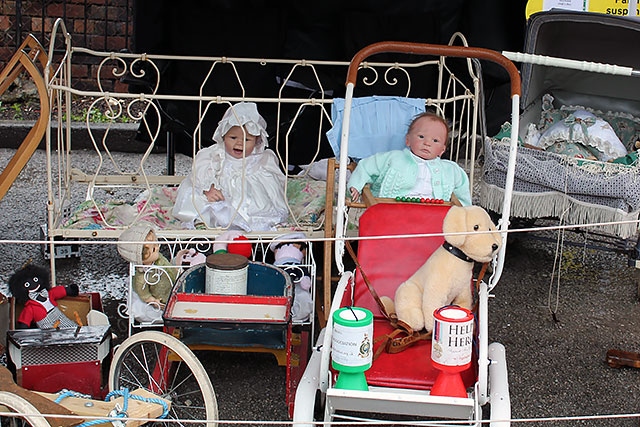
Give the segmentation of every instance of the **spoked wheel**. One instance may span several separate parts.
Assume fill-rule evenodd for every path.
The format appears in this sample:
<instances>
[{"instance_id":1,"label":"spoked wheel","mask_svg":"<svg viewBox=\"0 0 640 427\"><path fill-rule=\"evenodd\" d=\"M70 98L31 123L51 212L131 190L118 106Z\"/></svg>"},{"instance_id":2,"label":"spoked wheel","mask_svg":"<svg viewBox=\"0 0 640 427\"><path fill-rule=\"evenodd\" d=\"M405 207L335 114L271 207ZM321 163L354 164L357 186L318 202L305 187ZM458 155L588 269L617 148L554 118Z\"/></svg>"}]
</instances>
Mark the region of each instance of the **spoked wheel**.
<instances>
[{"instance_id":1,"label":"spoked wheel","mask_svg":"<svg viewBox=\"0 0 640 427\"><path fill-rule=\"evenodd\" d=\"M116 351L110 368L109 379L110 391L126 388L132 391L143 388L171 402L170 411L166 419L172 424L176 422L180 425L193 426L213 426L218 419L218 412L216 396L210 380L201 363L187 346L171 335L158 331L144 331L133 335L124 341ZM164 422L159 419L158 423Z\"/></svg>"},{"instance_id":2,"label":"spoked wheel","mask_svg":"<svg viewBox=\"0 0 640 427\"><path fill-rule=\"evenodd\" d=\"M51 427L49 423L31 403L19 396L10 392L0 391L0 412L16 412L16 417L2 415L4 416L0 417L0 425L3 427L21 427L26 425L30 425L33 427Z\"/></svg>"}]
</instances>

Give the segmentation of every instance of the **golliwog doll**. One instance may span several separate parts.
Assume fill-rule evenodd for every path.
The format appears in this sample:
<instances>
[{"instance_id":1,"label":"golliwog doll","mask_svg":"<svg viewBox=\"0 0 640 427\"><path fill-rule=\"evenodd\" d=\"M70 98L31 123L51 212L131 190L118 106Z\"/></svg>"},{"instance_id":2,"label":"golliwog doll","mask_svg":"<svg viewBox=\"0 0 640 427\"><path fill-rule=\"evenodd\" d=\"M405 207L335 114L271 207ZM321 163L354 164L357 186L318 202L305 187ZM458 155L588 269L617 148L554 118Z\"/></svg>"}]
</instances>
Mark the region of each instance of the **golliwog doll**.
<instances>
[{"instance_id":1,"label":"golliwog doll","mask_svg":"<svg viewBox=\"0 0 640 427\"><path fill-rule=\"evenodd\" d=\"M77 327L76 323L61 312L56 301L66 296L77 296L79 291L77 284L71 284L67 286L59 286L51 287L49 280L49 272L46 268L31 264L27 264L11 276L9 280L9 288L16 302L23 306L16 323L17 328L22 329L37 327L41 329L50 329L56 327L64 328Z\"/></svg>"}]
</instances>

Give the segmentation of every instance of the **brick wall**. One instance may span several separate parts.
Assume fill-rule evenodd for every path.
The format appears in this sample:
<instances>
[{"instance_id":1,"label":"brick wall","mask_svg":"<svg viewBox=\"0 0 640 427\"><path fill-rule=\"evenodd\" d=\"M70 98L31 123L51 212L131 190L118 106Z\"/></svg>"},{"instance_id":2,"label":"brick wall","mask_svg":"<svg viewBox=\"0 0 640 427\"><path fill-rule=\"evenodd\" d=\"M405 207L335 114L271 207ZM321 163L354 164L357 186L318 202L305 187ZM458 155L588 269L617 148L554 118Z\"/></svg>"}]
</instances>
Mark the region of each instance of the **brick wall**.
<instances>
[{"instance_id":1,"label":"brick wall","mask_svg":"<svg viewBox=\"0 0 640 427\"><path fill-rule=\"evenodd\" d=\"M51 31L56 19L62 18L71 37L73 45L101 51L110 51L131 50L133 45L133 0L64 0L42 1L20 0L0 0L0 69L3 68L28 34L33 34L47 49L49 46ZM97 63L86 58L78 57L73 59L76 65L71 72L79 88L90 90L97 89L95 82ZM120 84L114 79L109 79L104 90L121 90Z\"/></svg>"}]
</instances>

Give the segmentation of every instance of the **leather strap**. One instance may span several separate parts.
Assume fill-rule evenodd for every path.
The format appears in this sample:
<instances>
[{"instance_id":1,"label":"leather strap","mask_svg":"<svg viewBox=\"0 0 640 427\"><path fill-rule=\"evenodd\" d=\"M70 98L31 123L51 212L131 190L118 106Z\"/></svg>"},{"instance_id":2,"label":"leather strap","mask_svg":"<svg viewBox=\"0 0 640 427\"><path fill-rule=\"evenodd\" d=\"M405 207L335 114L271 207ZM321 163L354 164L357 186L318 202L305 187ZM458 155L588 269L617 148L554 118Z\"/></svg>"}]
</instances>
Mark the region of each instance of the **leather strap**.
<instances>
[{"instance_id":1,"label":"leather strap","mask_svg":"<svg viewBox=\"0 0 640 427\"><path fill-rule=\"evenodd\" d=\"M397 322L397 317L394 312L393 314L387 313L386 309L376 291L371 284L369 280L361 266L353 249L350 243L351 242L347 240L345 241L347 250L352 258L364 281L381 312L385 317L391 321L393 326L395 326Z\"/></svg>"},{"instance_id":2,"label":"leather strap","mask_svg":"<svg viewBox=\"0 0 640 427\"><path fill-rule=\"evenodd\" d=\"M365 273L349 241L345 240L345 245L364 281L381 312L390 322L395 329L390 333L377 338L374 342L374 346L380 343L374 353L373 361L384 351L392 354L400 352L418 341L432 338L432 333L424 330L420 331L415 331L406 323L398 319L396 313L387 313L386 309L380 298ZM476 280L475 287L477 291L489 264L484 262ZM473 307L473 311L477 310L477 305Z\"/></svg>"},{"instance_id":3,"label":"leather strap","mask_svg":"<svg viewBox=\"0 0 640 427\"><path fill-rule=\"evenodd\" d=\"M431 333L424 331L419 332L414 330L406 323L398 319L396 313L387 313L386 309L380 298L365 273L349 241L346 241L346 248L352 258L364 281L381 312L390 322L391 326L395 327L393 332L377 338L374 342L374 346L380 343L374 353L373 359L375 360L384 350L391 354L400 352L419 340L431 338Z\"/></svg>"},{"instance_id":4,"label":"leather strap","mask_svg":"<svg viewBox=\"0 0 640 427\"><path fill-rule=\"evenodd\" d=\"M489 264L488 261L487 263L483 263L480 271L476 280L475 281L475 294L477 295L479 292L479 286L483 279ZM472 309L472 312L476 313L478 308L478 304L477 300Z\"/></svg>"},{"instance_id":5,"label":"leather strap","mask_svg":"<svg viewBox=\"0 0 640 427\"><path fill-rule=\"evenodd\" d=\"M408 347L421 340L431 339L432 333L424 330L419 332L417 331L412 331L411 328L407 329L401 328L397 328L390 333L380 337L374 342L382 341L382 344L378 348L374 354L374 361L384 349L388 353L393 354L398 353L404 350Z\"/></svg>"}]
</instances>

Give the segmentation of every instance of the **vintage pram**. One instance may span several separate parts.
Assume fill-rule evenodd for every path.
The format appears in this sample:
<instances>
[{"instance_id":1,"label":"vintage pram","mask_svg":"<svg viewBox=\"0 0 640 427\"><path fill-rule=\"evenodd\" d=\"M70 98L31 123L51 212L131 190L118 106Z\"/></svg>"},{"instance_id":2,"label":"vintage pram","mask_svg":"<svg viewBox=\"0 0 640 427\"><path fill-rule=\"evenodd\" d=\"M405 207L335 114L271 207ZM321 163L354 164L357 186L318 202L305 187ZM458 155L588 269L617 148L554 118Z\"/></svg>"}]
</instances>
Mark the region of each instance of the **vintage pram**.
<instances>
[{"instance_id":1,"label":"vintage pram","mask_svg":"<svg viewBox=\"0 0 640 427\"><path fill-rule=\"evenodd\" d=\"M552 224L571 226L584 235L585 246L620 251L629 255L629 265L638 267L638 216L640 209L639 165L636 158L640 136L640 82L639 76L640 60L632 53L640 41L640 22L636 19L586 12L554 10L532 14L527 23L526 43L523 54L504 52L513 60L522 62L522 91L518 154L513 192L511 217L525 220L525 226L533 226L542 218L553 219ZM486 141L484 171L482 176L480 204L491 211L502 212L502 200L505 190L507 157L510 147L503 134ZM595 124L575 124L580 115L587 117ZM615 154L603 155L611 147L617 147Z\"/></svg>"},{"instance_id":2,"label":"vintage pram","mask_svg":"<svg viewBox=\"0 0 640 427\"><path fill-rule=\"evenodd\" d=\"M343 259L345 236L342 226L345 222L346 167L349 159L350 111L359 70L366 70L366 59L378 53L410 54L445 57L477 58L497 62L510 75L514 125L512 129L515 135L518 125L518 111L520 79L514 64L498 53L482 49L393 42L380 42L363 49L355 55L349 67L344 121L341 135L336 240L336 261L342 275L333 298L328 325L321 332L307 368L298 388L294 410L294 422L308 425L316 419L323 422L381 420L396 423L413 416L420 420L464 420L478 425L483 418L483 407L490 402L492 425L509 425L510 407L505 351L500 343L489 344L487 321L487 305L490 291L497 283L502 271L506 246L507 220L500 224L504 244L494 264L493 273L487 283L479 283L475 358L468 371L462 374L468 392L465 398L429 394L437 373L430 361L431 340L422 341L397 354L382 353L365 373L367 388L337 386L336 380L339 376L332 361L333 336L335 332L334 315L345 307L370 309L373 314L373 336L368 341L373 345L379 337L391 331L388 320L382 316L363 280L365 273L378 295L393 297L396 287L422 264L431 252L442 243L442 220L449 207L425 204L377 203L365 210L359 221L358 257L362 272L345 271ZM510 185L515 164L515 142L511 148L511 165L503 209L507 218L510 208ZM419 238L389 238L394 235Z\"/></svg>"}]
</instances>

